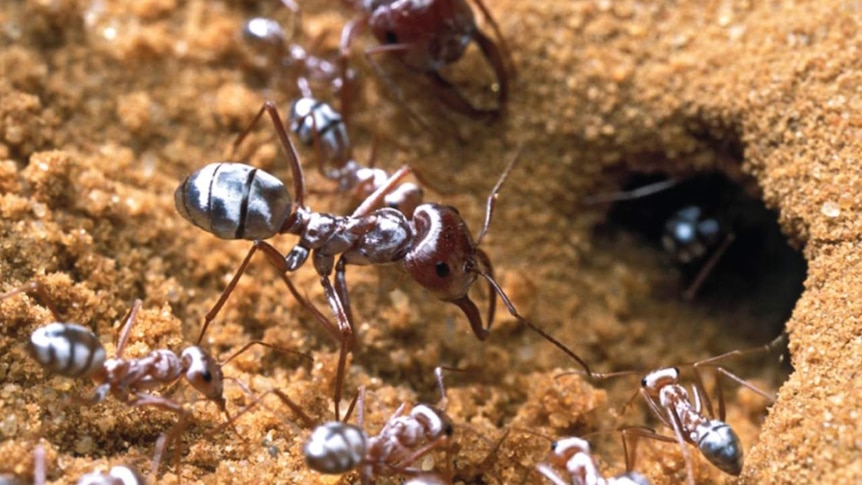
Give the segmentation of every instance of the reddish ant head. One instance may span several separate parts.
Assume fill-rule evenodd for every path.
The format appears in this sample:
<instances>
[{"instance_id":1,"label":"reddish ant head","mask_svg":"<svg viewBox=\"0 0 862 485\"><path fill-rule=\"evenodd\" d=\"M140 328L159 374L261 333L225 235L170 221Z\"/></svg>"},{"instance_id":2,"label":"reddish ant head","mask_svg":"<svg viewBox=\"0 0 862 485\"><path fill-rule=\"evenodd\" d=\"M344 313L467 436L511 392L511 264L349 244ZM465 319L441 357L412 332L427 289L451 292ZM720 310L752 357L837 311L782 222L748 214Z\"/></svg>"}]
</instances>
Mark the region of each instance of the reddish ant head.
<instances>
[{"instance_id":1,"label":"reddish ant head","mask_svg":"<svg viewBox=\"0 0 862 485\"><path fill-rule=\"evenodd\" d=\"M646 375L641 382L642 387L650 396L658 396L661 388L668 385L679 384L680 371L674 367L672 368L665 368L656 370Z\"/></svg>"},{"instance_id":2,"label":"reddish ant head","mask_svg":"<svg viewBox=\"0 0 862 485\"><path fill-rule=\"evenodd\" d=\"M371 32L382 45L403 45L403 50L395 52L407 66L420 72L436 71L462 57L476 31L475 19L472 11L466 1L413 0L397 2L374 0L363 2L364 8L371 13L369 24Z\"/></svg>"},{"instance_id":3,"label":"reddish ant head","mask_svg":"<svg viewBox=\"0 0 862 485\"><path fill-rule=\"evenodd\" d=\"M487 338L488 330L482 324L480 313L474 302L468 297L468 292L482 270L490 273L490 265L487 257L477 246L469 230L456 209L452 207L429 203L423 204L416 208L412 219L416 241L412 249L403 259L403 267L412 278L442 301L454 303L462 309L469 320L473 331L479 339ZM489 312L489 325L493 318L494 306L492 297Z\"/></svg>"},{"instance_id":4,"label":"reddish ant head","mask_svg":"<svg viewBox=\"0 0 862 485\"><path fill-rule=\"evenodd\" d=\"M466 297L469 289L477 278L476 245L466 225L455 208L433 204L423 204L415 209L413 219L416 241L414 248L404 257L404 267L413 279L443 301L454 302Z\"/></svg>"}]
</instances>

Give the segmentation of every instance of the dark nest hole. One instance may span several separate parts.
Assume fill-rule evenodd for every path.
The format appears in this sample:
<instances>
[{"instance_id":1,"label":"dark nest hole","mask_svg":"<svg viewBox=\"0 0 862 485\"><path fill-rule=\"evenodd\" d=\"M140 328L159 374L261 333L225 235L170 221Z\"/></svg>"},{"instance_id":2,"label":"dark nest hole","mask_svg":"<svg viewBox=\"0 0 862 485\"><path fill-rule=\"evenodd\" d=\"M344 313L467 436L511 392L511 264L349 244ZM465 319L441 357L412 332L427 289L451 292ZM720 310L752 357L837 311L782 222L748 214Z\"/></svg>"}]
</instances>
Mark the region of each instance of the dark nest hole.
<instances>
[{"instance_id":1,"label":"dark nest hole","mask_svg":"<svg viewBox=\"0 0 862 485\"><path fill-rule=\"evenodd\" d=\"M766 206L754 192L756 185L749 180L734 180L720 172L705 172L674 179L663 173L629 173L612 201L601 201L609 205L606 219L594 228L594 237L600 240L616 241L628 235L654 249L661 265L678 274L678 285L673 288L655 288L656 297L666 299L676 298L694 305L701 305L714 314L727 314L730 320L741 312L748 315L748 320L759 322L756 328L739 328L739 323L728 321L728 327L745 339L755 342L765 342L780 333L802 291L807 268L805 259L782 232L777 221L777 213ZM668 223L683 214L698 215L698 221L707 221L704 231L712 231L717 224L719 230L711 238L703 255L684 263L679 259L680 252L668 248L663 242L674 233ZM711 269L704 269L712 259L714 263ZM696 226L686 225L682 233ZM650 192L635 196L640 191Z\"/></svg>"}]
</instances>

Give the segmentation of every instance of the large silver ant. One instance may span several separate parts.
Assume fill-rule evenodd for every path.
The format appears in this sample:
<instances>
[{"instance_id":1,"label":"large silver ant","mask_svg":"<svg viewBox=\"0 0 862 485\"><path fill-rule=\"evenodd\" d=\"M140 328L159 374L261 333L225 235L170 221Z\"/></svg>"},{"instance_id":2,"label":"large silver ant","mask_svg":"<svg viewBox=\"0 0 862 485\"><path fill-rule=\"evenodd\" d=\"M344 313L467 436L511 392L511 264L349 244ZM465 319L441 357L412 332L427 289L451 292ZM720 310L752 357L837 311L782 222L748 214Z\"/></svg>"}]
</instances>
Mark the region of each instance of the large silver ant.
<instances>
[{"instance_id":1,"label":"large silver ant","mask_svg":"<svg viewBox=\"0 0 862 485\"><path fill-rule=\"evenodd\" d=\"M379 68L372 58L373 55L387 53L395 57L409 69L425 75L441 101L455 111L474 118L495 118L503 111L508 97L510 70L506 64L511 62L506 44L497 24L481 0L473 0L485 19L494 31L496 42L478 29L473 12L466 0L355 0L348 2L355 5L362 12L358 18L348 23L341 32L342 67L346 70L347 60L352 43L359 33L368 28L381 45L365 50L366 57L414 118L421 120L407 106L400 91ZM471 42L475 42L494 72L496 78L497 106L491 109L478 108L471 104L456 87L439 73L442 68L460 59ZM347 94L345 89L342 93L342 112L349 114Z\"/></svg>"},{"instance_id":2,"label":"large silver ant","mask_svg":"<svg viewBox=\"0 0 862 485\"><path fill-rule=\"evenodd\" d=\"M569 437L552 442L551 451L548 463L541 463L536 466L537 471L556 485L649 485L649 481L637 472L628 471L609 478L603 478L590 453L590 446L587 441L577 437ZM571 480L567 481L557 472L557 469L565 470Z\"/></svg>"},{"instance_id":3,"label":"large silver ant","mask_svg":"<svg viewBox=\"0 0 862 485\"><path fill-rule=\"evenodd\" d=\"M142 357L132 358L123 356L131 332L142 304L141 300L135 300L122 327L114 355L109 358L98 336L91 329L75 323L63 322L38 280L0 295L0 301L18 294L34 291L53 314L55 321L36 329L31 334L28 347L33 358L47 371L67 377L83 379L90 378L97 386L91 397L74 399L88 405L100 403L110 395L132 406L152 406L172 412L178 416L178 423L172 431L158 440L152 471L157 473L162 452L181 430L190 415L182 403L152 393L152 391L165 388L183 379L210 401L216 404L232 426L233 419L227 409L223 393L225 377L222 372L223 365L254 345L276 348L270 344L259 341L251 341L220 363L197 345L187 347L178 355L169 349L157 349ZM238 383L247 392L245 387Z\"/></svg>"},{"instance_id":4,"label":"large silver ant","mask_svg":"<svg viewBox=\"0 0 862 485\"><path fill-rule=\"evenodd\" d=\"M495 312L495 298L490 298L486 327L478 308L467 293L479 276L486 281L491 292L499 296L511 315L563 351L590 373L586 363L561 343L520 315L495 279L490 259L480 246L489 228L499 190L518 158L514 156L487 199L484 224L475 242L466 224L454 207L430 203L419 204L411 218L396 209L387 207L375 209L383 198L410 170L406 166L397 171L348 217L310 211L305 205L305 180L296 151L274 103L266 101L249 127L234 143L235 148L265 113L269 115L282 146L288 156L296 197L293 201L283 183L272 175L243 163L223 162L209 164L187 177L175 192L176 207L181 215L195 225L223 239L249 239L255 242L231 281L205 319L202 334L218 313L256 252L262 251L271 265L275 267L294 295L302 301L286 274L300 268L310 256L326 298L336 319L337 328L324 318L317 319L341 344L336 378L335 405L338 411L347 355L354 338L355 327L349 301L345 275L347 265L374 265L395 264L440 300L454 304L464 312L476 337L484 341L489 335ZM282 233L299 235L299 242L285 255L263 240ZM335 284L329 279L335 271Z\"/></svg>"}]
</instances>

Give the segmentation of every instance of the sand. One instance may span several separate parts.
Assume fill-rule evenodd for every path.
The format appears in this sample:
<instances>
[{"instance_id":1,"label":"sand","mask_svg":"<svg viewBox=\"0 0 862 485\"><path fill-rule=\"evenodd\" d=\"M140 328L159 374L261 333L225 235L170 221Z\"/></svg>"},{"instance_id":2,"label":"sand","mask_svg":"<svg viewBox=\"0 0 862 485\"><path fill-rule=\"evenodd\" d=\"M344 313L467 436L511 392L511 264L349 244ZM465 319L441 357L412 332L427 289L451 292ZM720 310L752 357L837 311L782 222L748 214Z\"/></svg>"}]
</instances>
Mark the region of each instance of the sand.
<instances>
[{"instance_id":1,"label":"sand","mask_svg":"<svg viewBox=\"0 0 862 485\"><path fill-rule=\"evenodd\" d=\"M419 127L356 54L360 82L350 126L359 160L366 160L375 137L381 140L377 165L390 170L409 163L429 181L427 199L456 206L475 233L482 225L485 197L519 146L524 154L501 192L490 233L483 244L505 289L520 311L602 372L649 369L686 363L769 342L787 324L792 372L771 353L729 360L726 366L742 378L778 397L774 404L739 386L725 387L727 418L745 444L746 462L740 479L730 478L695 456L696 483L853 483L862 479L859 366L862 357L859 238L860 70L859 5L851 2L644 2L489 0L518 70L504 117L491 125L437 107L422 78L384 62L410 105L433 129ZM262 14L289 25L292 15L277 2L14 0L0 6L0 291L36 280L46 289L50 303L30 294L0 301L0 472L32 478L34 446L41 441L46 450L49 483L73 483L81 474L124 462L149 473L155 441L177 421L170 412L132 407L111 398L96 406L66 405L67 397L92 393L92 384L47 374L26 353L29 332L54 318L45 304L54 304L63 319L92 327L112 354L123 318L136 298L144 304L125 354L137 357L159 347L178 351L194 342L204 319L251 244L218 240L185 222L173 208L173 191L184 176L205 164L229 158L231 144L266 98L285 108L297 92L286 72L271 67L241 40L242 22ZM501 312L487 341L478 342L457 308L439 301L392 268L349 267L348 280L360 335L347 377L348 390L367 385L366 428L374 433L401 402L438 402L433 370L438 364L470 370L447 375L447 411L456 424L455 481L466 483L542 483L533 466L546 458L550 438L587 434L602 470L610 475L626 468L616 427L646 425L667 434L639 401L622 413L639 384L637 375L586 383L573 361ZM581 203L586 195L616 190L634 172L687 176L700 171L721 171L777 211L781 230L809 264L801 298L786 301L786 314L756 312L761 293L737 301L715 284L692 301L684 301L679 273L653 245L626 230L601 231L609 207ZM312 355L314 362L256 347L225 366L225 374L259 394L276 387L291 396L315 421L331 420L336 346L286 291L273 270L257 259L207 333L203 345L215 355L225 356L255 338ZM355 483L358 476L324 477L306 469L300 447L311 431L273 396L235 422L238 434L225 428L217 409L181 385L168 395L190 408L194 418L182 435L180 468L164 464L153 483ZM330 53L353 10L338 2L303 2L302 43L321 36L320 51ZM678 445L642 440L635 467L657 484L685 482L685 466ZM290 180L282 154L265 123L241 150L251 163ZM313 210L344 213L348 204L314 168L312 151L302 151ZM445 75L470 88L479 99L494 100L483 88L492 78L475 48ZM313 270L307 264L292 279L321 309L326 306ZM231 381L225 391L231 413L255 401ZM284 252L296 242L291 235L270 240ZM356 50L374 42L362 36Z\"/></svg>"}]
</instances>

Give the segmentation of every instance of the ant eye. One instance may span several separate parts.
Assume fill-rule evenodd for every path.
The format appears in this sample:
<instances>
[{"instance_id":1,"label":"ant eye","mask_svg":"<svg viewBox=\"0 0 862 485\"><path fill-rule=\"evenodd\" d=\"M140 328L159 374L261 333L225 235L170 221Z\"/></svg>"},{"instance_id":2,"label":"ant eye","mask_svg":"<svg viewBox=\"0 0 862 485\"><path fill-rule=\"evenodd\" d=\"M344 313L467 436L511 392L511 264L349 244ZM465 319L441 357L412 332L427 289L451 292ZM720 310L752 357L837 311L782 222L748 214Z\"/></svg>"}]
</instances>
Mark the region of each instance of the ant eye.
<instances>
[{"instance_id":1,"label":"ant eye","mask_svg":"<svg viewBox=\"0 0 862 485\"><path fill-rule=\"evenodd\" d=\"M643 387L647 387L647 379L645 376L641 381L641 386Z\"/></svg>"},{"instance_id":2,"label":"ant eye","mask_svg":"<svg viewBox=\"0 0 862 485\"><path fill-rule=\"evenodd\" d=\"M386 43L389 44L394 44L398 43L397 35L392 31L386 31L385 33Z\"/></svg>"},{"instance_id":3,"label":"ant eye","mask_svg":"<svg viewBox=\"0 0 862 485\"><path fill-rule=\"evenodd\" d=\"M208 383L212 381L213 377L212 378L212 373L208 370L207 370L203 372L202 371L201 376L204 381Z\"/></svg>"},{"instance_id":4,"label":"ant eye","mask_svg":"<svg viewBox=\"0 0 862 485\"><path fill-rule=\"evenodd\" d=\"M438 277L443 278L447 277L450 273L450 269L448 265L444 262L440 262L435 265L435 270Z\"/></svg>"}]
</instances>

